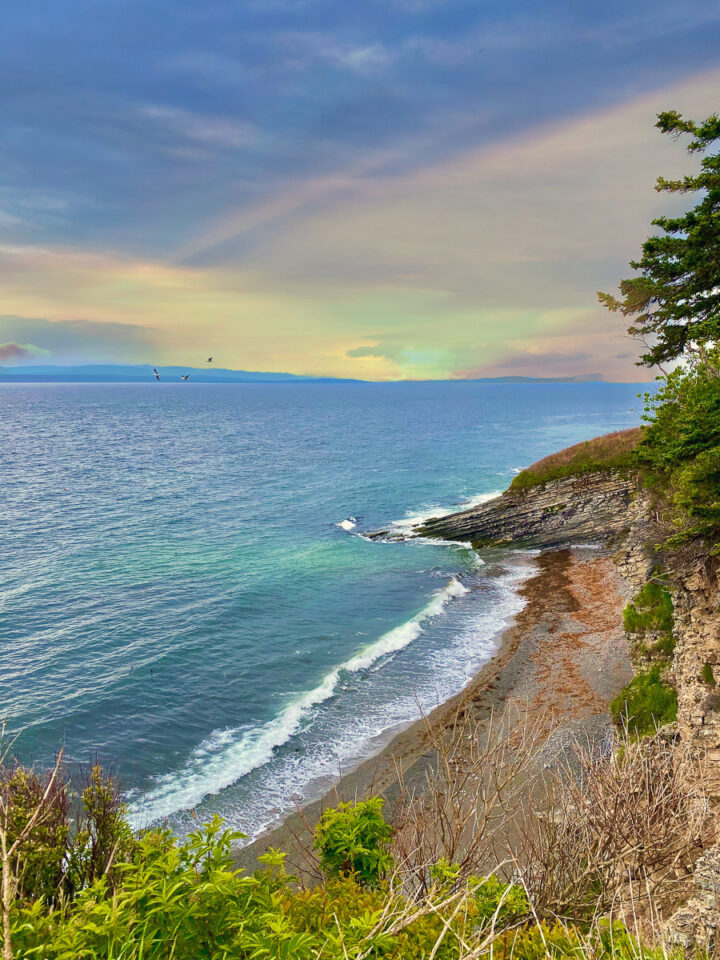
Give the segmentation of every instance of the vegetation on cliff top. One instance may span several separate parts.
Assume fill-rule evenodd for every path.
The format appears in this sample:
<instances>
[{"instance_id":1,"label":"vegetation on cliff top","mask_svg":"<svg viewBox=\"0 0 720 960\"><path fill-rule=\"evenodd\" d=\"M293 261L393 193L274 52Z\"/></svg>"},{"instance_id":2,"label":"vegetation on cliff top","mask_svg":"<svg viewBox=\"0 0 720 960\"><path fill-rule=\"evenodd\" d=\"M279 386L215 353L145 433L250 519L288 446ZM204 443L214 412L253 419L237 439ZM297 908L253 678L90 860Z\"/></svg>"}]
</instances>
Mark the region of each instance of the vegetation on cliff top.
<instances>
[{"instance_id":1,"label":"vegetation on cliff top","mask_svg":"<svg viewBox=\"0 0 720 960\"><path fill-rule=\"evenodd\" d=\"M646 486L656 494L660 511L669 533L665 546L672 548L693 541L704 540L710 553L719 552L720 528L720 379L716 370L720 364L720 351L713 349L706 352L706 359L690 368L679 369L665 377L658 393L647 398L647 429L637 452L637 458Z\"/></svg>"},{"instance_id":2,"label":"vegetation on cliff top","mask_svg":"<svg viewBox=\"0 0 720 960\"><path fill-rule=\"evenodd\" d=\"M644 428L639 427L626 430L613 432L572 446L543 458L521 472L513 479L510 489L515 491L524 490L549 481L594 472L626 468L633 464L633 453L642 437Z\"/></svg>"}]
</instances>

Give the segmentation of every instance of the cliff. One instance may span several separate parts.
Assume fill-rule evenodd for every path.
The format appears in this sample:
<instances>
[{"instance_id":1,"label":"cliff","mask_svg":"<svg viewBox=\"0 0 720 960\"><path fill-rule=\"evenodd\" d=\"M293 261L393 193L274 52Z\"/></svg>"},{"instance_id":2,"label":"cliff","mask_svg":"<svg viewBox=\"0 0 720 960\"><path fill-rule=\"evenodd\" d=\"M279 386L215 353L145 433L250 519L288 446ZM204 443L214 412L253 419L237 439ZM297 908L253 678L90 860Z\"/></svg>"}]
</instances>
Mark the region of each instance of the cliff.
<instances>
[{"instance_id":1,"label":"cliff","mask_svg":"<svg viewBox=\"0 0 720 960\"><path fill-rule=\"evenodd\" d=\"M430 520L415 530L418 535L473 542L473 546L507 546L549 548L582 543L612 543L612 557L631 594L637 594L650 581L663 583L671 594L674 610L674 652L665 661L663 677L677 690L677 723L668 728L669 734L705 759L705 802L716 808L720 800L720 559L687 550L680 554L660 550L657 546L667 539L668 531L663 530L650 497L630 478L615 471L601 471L551 481L520 491L508 490L498 498L467 510ZM720 845L710 846L697 862L686 902L669 920L665 929L669 939L686 948L713 948L720 940ZM628 633L629 650L639 649L637 638ZM650 665L634 656L636 670Z\"/></svg>"},{"instance_id":2,"label":"cliff","mask_svg":"<svg viewBox=\"0 0 720 960\"><path fill-rule=\"evenodd\" d=\"M497 498L464 511L429 520L415 531L418 535L449 540L471 541L477 546L509 545L541 548L604 541L626 528L628 511L635 488L633 482L614 471L598 473L587 473L552 481L521 491L508 490Z\"/></svg>"}]
</instances>

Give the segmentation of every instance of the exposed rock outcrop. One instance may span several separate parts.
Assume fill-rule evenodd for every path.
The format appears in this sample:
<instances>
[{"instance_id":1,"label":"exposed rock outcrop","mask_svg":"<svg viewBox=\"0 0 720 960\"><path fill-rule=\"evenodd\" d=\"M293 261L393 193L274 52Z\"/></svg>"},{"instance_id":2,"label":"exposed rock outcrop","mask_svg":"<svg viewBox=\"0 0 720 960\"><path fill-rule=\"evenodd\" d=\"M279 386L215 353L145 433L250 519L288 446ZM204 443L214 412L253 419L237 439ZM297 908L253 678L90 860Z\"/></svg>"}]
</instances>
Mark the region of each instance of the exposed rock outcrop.
<instances>
[{"instance_id":1,"label":"exposed rock outcrop","mask_svg":"<svg viewBox=\"0 0 720 960\"><path fill-rule=\"evenodd\" d=\"M509 545L536 547L551 547L579 543L603 542L627 528L629 524L634 485L631 480L614 472L587 474L556 480L521 491L508 490L497 498L464 511L429 520L415 531L420 535L452 540L471 541L478 546Z\"/></svg>"},{"instance_id":2,"label":"exposed rock outcrop","mask_svg":"<svg viewBox=\"0 0 720 960\"><path fill-rule=\"evenodd\" d=\"M688 951L699 949L714 953L717 948L720 923L720 846L713 846L696 863L694 871L694 879L697 895L676 911L667 925L667 938Z\"/></svg>"},{"instance_id":3,"label":"exposed rock outcrop","mask_svg":"<svg viewBox=\"0 0 720 960\"><path fill-rule=\"evenodd\" d=\"M713 794L720 799L720 689L717 685L720 681L720 577L715 565L700 564L685 573L674 573L673 599L675 608L675 632L677 642L673 668L678 694L678 721L681 738L687 743L695 744L704 751L708 761L708 773Z\"/></svg>"}]
</instances>

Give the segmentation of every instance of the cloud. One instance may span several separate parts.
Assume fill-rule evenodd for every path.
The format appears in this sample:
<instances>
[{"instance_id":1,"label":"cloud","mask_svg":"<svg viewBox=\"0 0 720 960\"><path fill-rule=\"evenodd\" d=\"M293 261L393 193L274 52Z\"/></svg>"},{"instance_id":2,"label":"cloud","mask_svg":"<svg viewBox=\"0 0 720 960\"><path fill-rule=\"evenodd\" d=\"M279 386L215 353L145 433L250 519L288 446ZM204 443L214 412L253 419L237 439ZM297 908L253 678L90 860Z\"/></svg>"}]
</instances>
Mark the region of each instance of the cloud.
<instances>
[{"instance_id":1,"label":"cloud","mask_svg":"<svg viewBox=\"0 0 720 960\"><path fill-rule=\"evenodd\" d=\"M144 327L112 322L95 322L82 319L51 322L45 319L11 315L0 315L0 337L31 338L33 343L20 344L13 340L0 347L0 362L35 363L51 356L54 363L100 362L109 361L143 362L152 350L157 339L158 331Z\"/></svg>"},{"instance_id":2,"label":"cloud","mask_svg":"<svg viewBox=\"0 0 720 960\"><path fill-rule=\"evenodd\" d=\"M707 111L720 81L720 70L635 98L621 106L538 127L483 148L466 149L448 160L405 171L402 151L369 150L335 172L273 191L261 204L232 206L206 230L189 233L182 260L55 245L0 245L0 285L6 310L20 317L42 317L52 325L86 323L85 340L67 340L73 327L65 327L65 352L187 363L199 355L217 354L225 366L382 379L496 374L502 370L542 376L601 369L609 379L635 380L645 374L634 367L620 318L603 311L596 303L597 289L613 289L650 228L651 218L666 210L669 199L653 191L654 176L681 174L693 162L678 145L652 128L656 111L669 105L698 116ZM0 339L53 346L20 330L3 333L0 319Z\"/></svg>"},{"instance_id":3,"label":"cloud","mask_svg":"<svg viewBox=\"0 0 720 960\"><path fill-rule=\"evenodd\" d=\"M346 352L346 356L351 359L355 358L376 357L385 357L386 353L377 346L373 347L359 347L351 349Z\"/></svg>"},{"instance_id":4,"label":"cloud","mask_svg":"<svg viewBox=\"0 0 720 960\"><path fill-rule=\"evenodd\" d=\"M0 364L29 362L32 361L37 362L38 358L50 356L50 352L29 343L21 344L14 342L9 342L5 343L0 343Z\"/></svg>"},{"instance_id":5,"label":"cloud","mask_svg":"<svg viewBox=\"0 0 720 960\"><path fill-rule=\"evenodd\" d=\"M183 109L158 105L146 105L140 109L141 115L149 119L172 135L206 145L216 146L234 149L245 148L258 142L260 134L254 125L233 119L192 113Z\"/></svg>"}]
</instances>

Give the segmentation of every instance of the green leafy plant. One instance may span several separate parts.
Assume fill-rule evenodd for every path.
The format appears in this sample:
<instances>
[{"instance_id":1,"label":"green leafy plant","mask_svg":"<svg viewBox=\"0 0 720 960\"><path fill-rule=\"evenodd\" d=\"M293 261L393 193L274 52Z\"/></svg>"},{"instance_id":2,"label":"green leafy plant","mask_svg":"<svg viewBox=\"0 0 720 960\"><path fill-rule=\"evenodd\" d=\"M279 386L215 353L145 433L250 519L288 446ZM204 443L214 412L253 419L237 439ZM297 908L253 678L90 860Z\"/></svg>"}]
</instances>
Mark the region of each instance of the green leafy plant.
<instances>
[{"instance_id":1,"label":"green leafy plant","mask_svg":"<svg viewBox=\"0 0 720 960\"><path fill-rule=\"evenodd\" d=\"M342 877L353 876L360 882L374 887L392 868L393 862L390 850L391 828L382 815L384 800L379 797L372 797L366 801L355 803L341 803L336 807L324 812L315 831L315 846L319 853L322 868L329 877Z\"/></svg>"},{"instance_id":2,"label":"green leafy plant","mask_svg":"<svg viewBox=\"0 0 720 960\"><path fill-rule=\"evenodd\" d=\"M708 662L705 662L702 669L702 680L707 686L714 689L716 686L716 682L712 665Z\"/></svg>"},{"instance_id":3,"label":"green leafy plant","mask_svg":"<svg viewBox=\"0 0 720 960\"><path fill-rule=\"evenodd\" d=\"M484 926L492 923L501 928L510 925L519 919L530 915L530 906L524 890L518 885L504 883L494 876L489 876L471 884L474 895L474 902L477 913L476 922Z\"/></svg>"}]
</instances>

